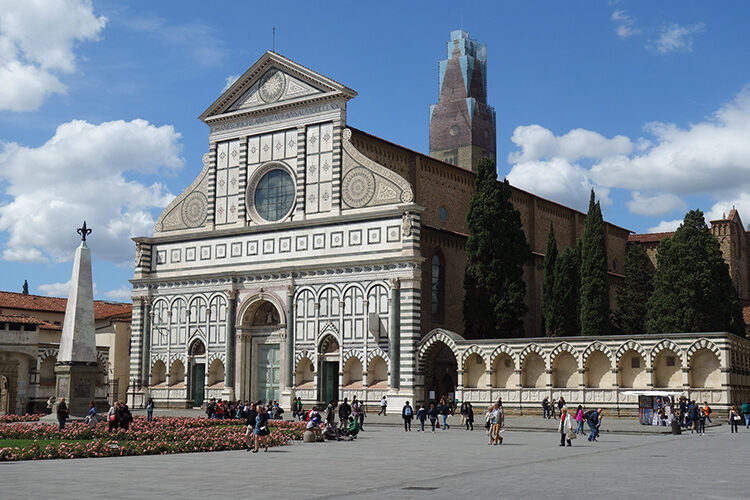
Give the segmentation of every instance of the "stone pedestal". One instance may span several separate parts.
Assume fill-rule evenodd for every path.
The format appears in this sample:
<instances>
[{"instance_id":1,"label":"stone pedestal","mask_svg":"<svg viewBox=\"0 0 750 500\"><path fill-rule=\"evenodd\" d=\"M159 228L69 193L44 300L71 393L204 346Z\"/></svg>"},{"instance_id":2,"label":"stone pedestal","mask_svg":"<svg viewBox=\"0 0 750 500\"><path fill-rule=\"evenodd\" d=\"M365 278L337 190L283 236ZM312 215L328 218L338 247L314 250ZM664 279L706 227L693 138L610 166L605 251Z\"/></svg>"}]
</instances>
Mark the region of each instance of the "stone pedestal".
<instances>
[{"instance_id":1,"label":"stone pedestal","mask_svg":"<svg viewBox=\"0 0 750 500\"><path fill-rule=\"evenodd\" d=\"M58 403L64 396L71 417L83 417L89 412L89 402L95 400L95 395L97 379L99 373L98 364L78 363L71 363L69 364L60 364L55 367L56 379L56 396Z\"/></svg>"}]
</instances>

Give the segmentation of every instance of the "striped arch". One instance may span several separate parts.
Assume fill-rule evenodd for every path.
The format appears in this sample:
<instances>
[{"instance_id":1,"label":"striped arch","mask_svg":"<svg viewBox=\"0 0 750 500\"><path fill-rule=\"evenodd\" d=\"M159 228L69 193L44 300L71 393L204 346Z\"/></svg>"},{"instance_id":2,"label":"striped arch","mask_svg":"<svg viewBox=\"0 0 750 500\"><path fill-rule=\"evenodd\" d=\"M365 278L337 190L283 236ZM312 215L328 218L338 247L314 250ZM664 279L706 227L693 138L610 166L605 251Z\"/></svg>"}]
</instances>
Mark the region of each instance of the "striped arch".
<instances>
[{"instance_id":1,"label":"striped arch","mask_svg":"<svg viewBox=\"0 0 750 500\"><path fill-rule=\"evenodd\" d=\"M151 366L153 369L153 365L157 362L155 361L162 361L163 364L168 368L169 363L166 354L167 353L155 352L151 354Z\"/></svg>"},{"instance_id":2,"label":"striped arch","mask_svg":"<svg viewBox=\"0 0 750 500\"><path fill-rule=\"evenodd\" d=\"M629 340L618 348L615 354L615 358L616 366L619 367L621 358L625 353L631 350L638 352L645 362L651 361L645 348L638 343L632 340Z\"/></svg>"},{"instance_id":3,"label":"striped arch","mask_svg":"<svg viewBox=\"0 0 750 500\"><path fill-rule=\"evenodd\" d=\"M377 348L368 352L367 359L367 365L362 367L366 370L369 370L369 366L372 361L374 357L379 356L385 361L389 371L390 371L391 367L390 359L387 354L381 348Z\"/></svg>"},{"instance_id":4,"label":"striped arch","mask_svg":"<svg viewBox=\"0 0 750 500\"><path fill-rule=\"evenodd\" d=\"M283 327L287 323L286 310L284 305L279 297L275 293L261 292L246 298L242 301L237 309L235 317L241 327L248 328L252 325L241 324L244 319L247 312L252 308L259 307L262 302L270 302L275 308L279 316L279 327ZM209 299L208 304L216 295L212 295ZM226 295L222 294L225 299L226 301ZM295 302L297 296L295 294ZM301 291L296 292L301 294Z\"/></svg>"},{"instance_id":5,"label":"striped arch","mask_svg":"<svg viewBox=\"0 0 750 500\"><path fill-rule=\"evenodd\" d=\"M300 351L295 354L295 368L303 358L307 358L313 365L314 368L315 364L315 358L314 353L310 352L310 351L306 349L301 351Z\"/></svg>"},{"instance_id":6,"label":"striped arch","mask_svg":"<svg viewBox=\"0 0 750 500\"><path fill-rule=\"evenodd\" d=\"M343 300L341 290L337 287L333 285L325 285L321 287L317 290L317 293L314 289L313 291L316 303L319 303L321 298L323 294L326 290L332 290L336 295L340 301Z\"/></svg>"},{"instance_id":7,"label":"striped arch","mask_svg":"<svg viewBox=\"0 0 750 500\"><path fill-rule=\"evenodd\" d=\"M342 366L345 366L347 362L351 357L355 357L359 360L363 367L365 366L365 360L363 355L361 351L353 349L349 349L343 356L342 361Z\"/></svg>"},{"instance_id":8,"label":"striped arch","mask_svg":"<svg viewBox=\"0 0 750 500\"><path fill-rule=\"evenodd\" d=\"M187 365L187 360L185 355L177 353L170 356L169 357L169 362L167 366L168 370L170 369L174 362L178 360L182 362L183 366L186 367Z\"/></svg>"},{"instance_id":9,"label":"striped arch","mask_svg":"<svg viewBox=\"0 0 750 500\"><path fill-rule=\"evenodd\" d=\"M437 343L443 343L451 350L458 364L459 357L457 347L453 339L443 331L439 330L433 330L423 338L417 351L418 357L418 365L420 373L425 373L427 361L429 357L428 355Z\"/></svg>"},{"instance_id":10,"label":"striped arch","mask_svg":"<svg viewBox=\"0 0 750 500\"><path fill-rule=\"evenodd\" d=\"M225 353L224 353L220 351L215 351L217 352L211 352L208 357L207 365L210 366L213 362L214 360L219 359L222 363L226 365L225 360Z\"/></svg>"},{"instance_id":11,"label":"striped arch","mask_svg":"<svg viewBox=\"0 0 750 500\"><path fill-rule=\"evenodd\" d=\"M510 357L514 364L517 369L520 365L518 363L518 359L515 353L510 347L505 344L500 344L492 351L489 357L489 366L494 367L496 359L500 354L505 353Z\"/></svg>"},{"instance_id":12,"label":"striped arch","mask_svg":"<svg viewBox=\"0 0 750 500\"><path fill-rule=\"evenodd\" d=\"M694 354L698 351L702 349L706 349L712 352L716 355L719 360L721 360L721 349L712 342L705 338L701 338L696 341L686 350L685 355L688 361L689 362Z\"/></svg>"},{"instance_id":13,"label":"striped arch","mask_svg":"<svg viewBox=\"0 0 750 500\"><path fill-rule=\"evenodd\" d=\"M97 358L98 362L105 366L109 363L109 356L107 352L97 351Z\"/></svg>"},{"instance_id":14,"label":"striped arch","mask_svg":"<svg viewBox=\"0 0 750 500\"><path fill-rule=\"evenodd\" d=\"M533 343L528 345L523 349L519 355L519 367L522 367L526 357L531 353L534 352L541 356L546 365L549 365L549 361L547 356L542 347L537 344Z\"/></svg>"},{"instance_id":15,"label":"striped arch","mask_svg":"<svg viewBox=\"0 0 750 500\"><path fill-rule=\"evenodd\" d=\"M473 354L477 354L481 359L482 357L483 362L487 363L488 357L484 351L480 347L475 344L473 344L464 351L461 358L460 370L463 370L467 359Z\"/></svg>"},{"instance_id":16,"label":"striped arch","mask_svg":"<svg viewBox=\"0 0 750 500\"><path fill-rule=\"evenodd\" d=\"M392 287L387 282L380 280L379 281L375 281L366 286L365 293L365 297L367 297L372 289L376 287L381 286L385 288L387 292L391 292L390 291Z\"/></svg>"},{"instance_id":17,"label":"striped arch","mask_svg":"<svg viewBox=\"0 0 750 500\"><path fill-rule=\"evenodd\" d=\"M673 351L680 359L683 366L686 366L683 350L676 344L668 339L664 339L656 344L651 350L650 360L652 367L656 358L663 350L668 349Z\"/></svg>"},{"instance_id":18,"label":"striped arch","mask_svg":"<svg viewBox=\"0 0 750 500\"><path fill-rule=\"evenodd\" d=\"M40 363L46 359L48 357L53 356L57 357L59 353L59 349L50 348L43 351L38 355Z\"/></svg>"},{"instance_id":19,"label":"striped arch","mask_svg":"<svg viewBox=\"0 0 750 500\"><path fill-rule=\"evenodd\" d=\"M600 342L596 341L588 346L583 352L581 359L581 363L585 368L588 357L595 351L600 351L604 353L612 364L613 356L611 350Z\"/></svg>"},{"instance_id":20,"label":"striped arch","mask_svg":"<svg viewBox=\"0 0 750 500\"><path fill-rule=\"evenodd\" d=\"M575 358L576 362L579 362L579 355L578 350L569 344L565 342L557 344L550 353L550 365L553 364L557 356L564 352L571 354Z\"/></svg>"}]
</instances>

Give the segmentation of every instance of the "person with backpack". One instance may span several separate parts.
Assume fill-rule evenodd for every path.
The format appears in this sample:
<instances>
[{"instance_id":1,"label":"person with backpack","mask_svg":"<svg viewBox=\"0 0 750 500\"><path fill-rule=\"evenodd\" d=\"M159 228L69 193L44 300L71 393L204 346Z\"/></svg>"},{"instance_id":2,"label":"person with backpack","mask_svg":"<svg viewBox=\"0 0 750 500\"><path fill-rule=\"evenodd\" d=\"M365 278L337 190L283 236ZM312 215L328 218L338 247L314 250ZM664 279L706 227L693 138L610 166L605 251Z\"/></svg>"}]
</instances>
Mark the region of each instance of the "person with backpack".
<instances>
[{"instance_id":1,"label":"person with backpack","mask_svg":"<svg viewBox=\"0 0 750 500\"><path fill-rule=\"evenodd\" d=\"M402 409L402 417L404 421L404 427L406 432L411 431L411 424L413 417L413 410L408 400Z\"/></svg>"},{"instance_id":2,"label":"person with backpack","mask_svg":"<svg viewBox=\"0 0 750 500\"><path fill-rule=\"evenodd\" d=\"M602 409L600 408L589 412L583 415L587 418L586 419L591 432L588 438L588 441L596 441L599 433L599 429L601 420L601 415Z\"/></svg>"},{"instance_id":3,"label":"person with backpack","mask_svg":"<svg viewBox=\"0 0 750 500\"><path fill-rule=\"evenodd\" d=\"M424 404L422 404L416 414L417 421L418 419L420 423L420 428L418 431L424 432L424 424L427 417L427 412L424 406Z\"/></svg>"},{"instance_id":4,"label":"person with backpack","mask_svg":"<svg viewBox=\"0 0 750 500\"><path fill-rule=\"evenodd\" d=\"M549 419L550 417L549 401L548 397L546 397L542 400L541 404L543 412L543 418L545 418Z\"/></svg>"},{"instance_id":5,"label":"person with backpack","mask_svg":"<svg viewBox=\"0 0 750 500\"><path fill-rule=\"evenodd\" d=\"M473 431L474 415L473 408L470 402L467 402L465 409L465 420L466 430Z\"/></svg>"}]
</instances>

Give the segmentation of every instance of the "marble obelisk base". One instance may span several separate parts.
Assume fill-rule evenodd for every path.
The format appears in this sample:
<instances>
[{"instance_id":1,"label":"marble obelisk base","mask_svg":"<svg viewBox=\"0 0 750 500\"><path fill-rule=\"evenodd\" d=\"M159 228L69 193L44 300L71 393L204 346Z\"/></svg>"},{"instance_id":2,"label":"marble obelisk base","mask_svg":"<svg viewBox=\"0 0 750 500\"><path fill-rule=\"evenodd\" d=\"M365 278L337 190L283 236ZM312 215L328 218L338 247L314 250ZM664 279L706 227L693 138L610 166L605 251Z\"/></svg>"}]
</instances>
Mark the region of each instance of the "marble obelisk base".
<instances>
[{"instance_id":1,"label":"marble obelisk base","mask_svg":"<svg viewBox=\"0 0 750 500\"><path fill-rule=\"evenodd\" d=\"M97 364L75 363L55 365L56 381L56 399L58 403L63 396L65 398L69 413L71 417L82 417L86 416L89 410L89 403L95 400L95 395L97 379L99 375L99 369Z\"/></svg>"}]
</instances>

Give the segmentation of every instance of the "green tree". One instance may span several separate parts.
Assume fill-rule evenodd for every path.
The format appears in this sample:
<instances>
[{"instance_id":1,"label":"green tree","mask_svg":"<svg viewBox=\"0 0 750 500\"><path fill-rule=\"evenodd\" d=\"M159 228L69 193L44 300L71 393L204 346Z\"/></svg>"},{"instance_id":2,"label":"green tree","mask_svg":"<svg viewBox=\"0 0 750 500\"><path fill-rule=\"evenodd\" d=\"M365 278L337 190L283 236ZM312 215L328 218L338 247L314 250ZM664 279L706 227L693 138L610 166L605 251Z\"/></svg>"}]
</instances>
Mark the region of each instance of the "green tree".
<instances>
[{"instance_id":1,"label":"green tree","mask_svg":"<svg viewBox=\"0 0 750 500\"><path fill-rule=\"evenodd\" d=\"M542 325L544 333L549 336L553 336L555 322L554 313L554 308L555 304L554 299L555 268L558 257L558 251L552 222L550 221L548 236L544 260L544 272L542 288L541 308L542 316Z\"/></svg>"},{"instance_id":2,"label":"green tree","mask_svg":"<svg viewBox=\"0 0 750 500\"><path fill-rule=\"evenodd\" d=\"M614 321L619 332L630 335L646 333L646 322L647 304L653 289L653 273L650 260L643 246L639 244L630 244L625 257L625 280L617 289L617 308Z\"/></svg>"},{"instance_id":3,"label":"green tree","mask_svg":"<svg viewBox=\"0 0 750 500\"><path fill-rule=\"evenodd\" d=\"M717 239L711 234L700 210L692 210L686 214L683 222L671 238L665 238L659 244L657 256L657 269L654 279L654 290L648 302L646 328L649 333L725 331L744 336L744 326L737 293L732 283L728 266L724 260Z\"/></svg>"},{"instance_id":4,"label":"green tree","mask_svg":"<svg viewBox=\"0 0 750 500\"><path fill-rule=\"evenodd\" d=\"M580 295L581 283L580 279L581 259L581 251L580 244L575 247L566 248L557 260L554 273L553 306L550 314L551 320L549 324L548 336L575 336L580 335Z\"/></svg>"},{"instance_id":5,"label":"green tree","mask_svg":"<svg viewBox=\"0 0 750 500\"><path fill-rule=\"evenodd\" d=\"M585 221L584 231L581 254L581 308L580 319L582 335L591 336L606 334L609 324L609 291L607 271L607 258L604 225L599 202L595 201L595 194L592 188L589 209Z\"/></svg>"},{"instance_id":6,"label":"green tree","mask_svg":"<svg viewBox=\"0 0 750 500\"><path fill-rule=\"evenodd\" d=\"M463 309L464 315L465 334L467 338L490 338L519 336L523 334L523 317L527 310L525 303L526 286L523 277L523 267L530 255L530 250L521 226L520 214L510 202L511 190L508 181L498 182L494 160L485 158L479 162L474 191L467 216L469 235L467 242L467 263L464 280L465 296Z\"/></svg>"}]
</instances>

